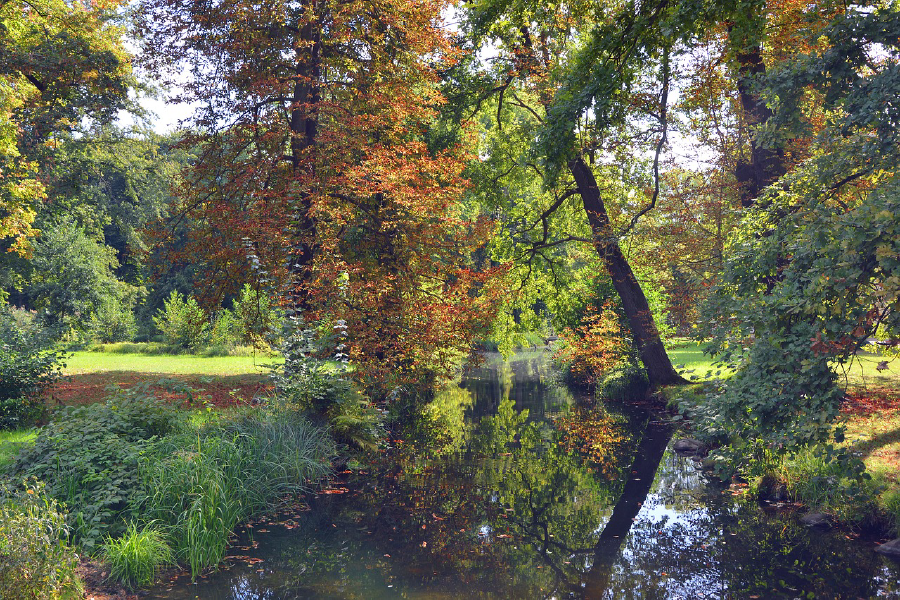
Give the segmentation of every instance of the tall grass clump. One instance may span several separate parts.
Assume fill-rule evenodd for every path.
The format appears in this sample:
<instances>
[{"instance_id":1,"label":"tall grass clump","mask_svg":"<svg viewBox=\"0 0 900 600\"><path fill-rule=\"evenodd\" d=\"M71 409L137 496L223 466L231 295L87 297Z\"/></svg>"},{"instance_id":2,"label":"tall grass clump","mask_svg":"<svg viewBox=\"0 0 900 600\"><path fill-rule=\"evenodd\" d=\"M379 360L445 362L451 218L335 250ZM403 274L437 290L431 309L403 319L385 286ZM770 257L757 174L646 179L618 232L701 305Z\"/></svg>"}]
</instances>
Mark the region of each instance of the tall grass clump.
<instances>
[{"instance_id":1,"label":"tall grass clump","mask_svg":"<svg viewBox=\"0 0 900 600\"><path fill-rule=\"evenodd\" d=\"M72 548L65 543L68 531L64 514L56 501L45 495L43 485L34 481L27 481L24 486L15 487L6 482L0 483L0 598L28 598L33 599L82 598L82 586L75 573L77 558Z\"/></svg>"},{"instance_id":2,"label":"tall grass clump","mask_svg":"<svg viewBox=\"0 0 900 600\"><path fill-rule=\"evenodd\" d=\"M318 480L329 471L333 448L327 434L295 414L281 414L265 411L218 422L209 422L192 434L162 440L154 450L154 457L143 464L143 476L148 493L143 513L165 525L178 559L189 566L194 576L223 559L230 534L241 521L270 508L279 497L308 490L311 482Z\"/></svg>"},{"instance_id":3,"label":"tall grass clump","mask_svg":"<svg viewBox=\"0 0 900 600\"><path fill-rule=\"evenodd\" d=\"M766 448L757 447L744 472L754 492L760 497L799 502L810 508L830 513L843 522L860 524L872 518L877 509L872 505L873 487L861 461L839 449L835 452L819 446L801 447L790 454L778 453Z\"/></svg>"},{"instance_id":4,"label":"tall grass clump","mask_svg":"<svg viewBox=\"0 0 900 600\"><path fill-rule=\"evenodd\" d=\"M147 569L132 566L130 560L140 549L151 546L152 536L136 529L143 523L151 523L166 536L176 559L190 567L194 575L223 560L229 537L240 522L272 508L281 496L305 491L329 471L334 449L330 433L309 423L302 414L278 404L229 416L213 413L199 422L152 396L145 385L126 391L117 391L103 404L64 408L16 458L8 471L15 476L34 476L46 482L48 495L69 507L68 526L73 541L89 554L98 551L105 540L105 554L123 565L120 573L130 585L143 585L137 575Z\"/></svg>"},{"instance_id":5,"label":"tall grass clump","mask_svg":"<svg viewBox=\"0 0 900 600\"><path fill-rule=\"evenodd\" d=\"M162 533L150 523L140 530L131 522L127 527L124 535L117 539L108 538L103 548L103 555L110 567L110 577L118 580L132 589L152 584L161 569L175 564L175 556Z\"/></svg>"}]
</instances>

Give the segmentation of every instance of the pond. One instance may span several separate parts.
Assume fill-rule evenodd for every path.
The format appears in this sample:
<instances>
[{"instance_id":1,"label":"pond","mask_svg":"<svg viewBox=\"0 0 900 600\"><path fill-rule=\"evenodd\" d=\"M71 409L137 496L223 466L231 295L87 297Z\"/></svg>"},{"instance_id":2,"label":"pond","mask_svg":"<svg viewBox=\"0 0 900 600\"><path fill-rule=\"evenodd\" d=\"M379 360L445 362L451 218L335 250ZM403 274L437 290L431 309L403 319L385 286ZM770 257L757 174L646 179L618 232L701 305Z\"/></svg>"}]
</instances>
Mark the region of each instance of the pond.
<instances>
[{"instance_id":1,"label":"pond","mask_svg":"<svg viewBox=\"0 0 900 600\"><path fill-rule=\"evenodd\" d=\"M589 411L578 410L575 396L553 379L546 352L521 352L507 361L496 355L439 396L429 410L431 426L419 428L426 441L394 440L393 447L362 470L349 469L309 503L249 525L232 549L228 566L192 583L186 574L151 590L148 598L220 600L398 598L432 599L477 598L900 598L900 565L873 552L874 540L849 539L845 532L807 529L798 523L798 513L784 508L763 508L706 479L692 460L672 453L673 425L632 408L608 406Z\"/></svg>"}]
</instances>

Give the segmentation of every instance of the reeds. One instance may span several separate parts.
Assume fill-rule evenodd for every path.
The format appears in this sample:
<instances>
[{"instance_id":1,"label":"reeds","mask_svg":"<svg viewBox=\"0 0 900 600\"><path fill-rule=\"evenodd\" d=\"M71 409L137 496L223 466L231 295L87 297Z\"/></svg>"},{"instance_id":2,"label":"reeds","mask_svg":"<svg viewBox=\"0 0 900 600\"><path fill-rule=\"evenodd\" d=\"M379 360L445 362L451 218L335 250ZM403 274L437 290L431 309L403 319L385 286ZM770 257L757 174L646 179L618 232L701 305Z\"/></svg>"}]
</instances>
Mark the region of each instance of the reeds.
<instances>
[{"instance_id":1,"label":"reeds","mask_svg":"<svg viewBox=\"0 0 900 600\"><path fill-rule=\"evenodd\" d=\"M151 523L139 531L134 523L130 523L127 527L124 535L116 539L108 538L103 548L103 554L110 566L110 577L118 580L133 589L151 584L161 569L175 564L175 555L166 540L164 534Z\"/></svg>"},{"instance_id":2,"label":"reeds","mask_svg":"<svg viewBox=\"0 0 900 600\"><path fill-rule=\"evenodd\" d=\"M142 513L165 524L178 559L191 567L193 577L223 559L230 534L242 520L271 508L280 497L305 490L329 471L332 449L328 436L298 416L264 413L244 416L222 423L209 423L191 437L170 438L160 443L155 450L155 458L145 463L144 477L148 493Z\"/></svg>"}]
</instances>

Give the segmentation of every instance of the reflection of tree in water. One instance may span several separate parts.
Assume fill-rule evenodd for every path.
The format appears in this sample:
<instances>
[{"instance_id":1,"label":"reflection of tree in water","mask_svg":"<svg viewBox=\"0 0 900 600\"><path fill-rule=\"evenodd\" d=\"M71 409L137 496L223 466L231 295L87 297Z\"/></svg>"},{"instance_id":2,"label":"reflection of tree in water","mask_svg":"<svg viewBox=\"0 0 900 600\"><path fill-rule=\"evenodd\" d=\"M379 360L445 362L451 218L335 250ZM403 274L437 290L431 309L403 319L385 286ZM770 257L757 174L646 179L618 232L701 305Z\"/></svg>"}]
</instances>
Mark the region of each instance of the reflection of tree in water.
<instances>
[{"instance_id":1,"label":"reflection of tree in water","mask_svg":"<svg viewBox=\"0 0 900 600\"><path fill-rule=\"evenodd\" d=\"M497 380L497 405L476 424L463 416L480 411L482 392L471 381L437 395L429 420L448 440L443 453L406 440L374 470L346 483L350 493L320 497L312 511L303 514L297 529L283 534L280 550L263 564L272 572L254 579L253 572L231 579L228 595L203 595L211 599L444 597L451 598L748 598L793 598L810 592L821 598L855 597L897 592L897 568L887 567L886 583L872 580L881 558L832 534L809 533L798 528L789 514L770 518L753 506L733 504L732 499L706 484L686 459L664 453L671 434L670 426L642 415L620 414L600 408L576 422L577 416L556 419L556 427L576 429L586 443L615 444L616 452L569 450L549 425L518 409L528 398L515 387L543 371L538 361L503 370ZM278 548L278 540L264 542Z\"/></svg>"},{"instance_id":2,"label":"reflection of tree in water","mask_svg":"<svg viewBox=\"0 0 900 600\"><path fill-rule=\"evenodd\" d=\"M516 410L528 410L531 420L542 421L548 416L548 412L563 410L575 402L571 392L557 381L547 352L523 352L506 361L500 354L488 354L484 363L479 367L471 369L460 385L471 392L477 400L470 416L476 421L483 417L495 414L502 400L510 399L514 402Z\"/></svg>"}]
</instances>

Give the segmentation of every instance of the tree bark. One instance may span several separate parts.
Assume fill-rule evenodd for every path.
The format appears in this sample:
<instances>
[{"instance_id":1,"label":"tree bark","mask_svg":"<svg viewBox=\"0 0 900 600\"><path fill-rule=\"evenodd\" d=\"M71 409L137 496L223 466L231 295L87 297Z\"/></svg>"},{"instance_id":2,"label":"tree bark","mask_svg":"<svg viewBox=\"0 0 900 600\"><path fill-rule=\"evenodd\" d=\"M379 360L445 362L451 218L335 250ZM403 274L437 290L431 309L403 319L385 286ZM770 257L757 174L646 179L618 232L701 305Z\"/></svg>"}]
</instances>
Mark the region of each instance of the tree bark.
<instances>
[{"instance_id":1,"label":"tree bark","mask_svg":"<svg viewBox=\"0 0 900 600\"><path fill-rule=\"evenodd\" d=\"M318 22L311 20L301 27L299 35L304 44L300 44L296 53L296 65L289 124L290 128L291 166L295 177L310 180L315 173L315 157L311 155L318 133L318 122L317 107L321 100L320 84L322 71L322 32ZM293 208L292 224L294 239L289 268L292 275L292 287L290 291L290 308L303 314L311 308L309 287L315 255L316 225L311 213L313 190L301 188L298 199ZM303 13L318 11L317 0L306 0Z\"/></svg>"},{"instance_id":2,"label":"tree bark","mask_svg":"<svg viewBox=\"0 0 900 600\"><path fill-rule=\"evenodd\" d=\"M762 98L753 91L754 81L766 71L761 49L758 45L736 54L738 66L737 86L746 124L750 129L750 145L751 151L750 162L738 162L735 171L736 180L742 184L741 203L744 208L752 206L763 189L774 182L786 172L784 151L780 148L764 148L757 144L752 129L764 124L774 114Z\"/></svg>"},{"instance_id":3,"label":"tree bark","mask_svg":"<svg viewBox=\"0 0 900 600\"><path fill-rule=\"evenodd\" d=\"M675 370L668 356L657 329L646 297L619 245L610 223L595 177L583 158L579 157L567 163L573 175L593 232L594 246L607 267L630 324L641 361L646 369L652 387L688 383Z\"/></svg>"}]
</instances>

